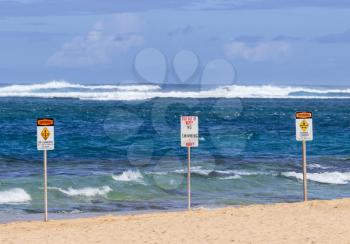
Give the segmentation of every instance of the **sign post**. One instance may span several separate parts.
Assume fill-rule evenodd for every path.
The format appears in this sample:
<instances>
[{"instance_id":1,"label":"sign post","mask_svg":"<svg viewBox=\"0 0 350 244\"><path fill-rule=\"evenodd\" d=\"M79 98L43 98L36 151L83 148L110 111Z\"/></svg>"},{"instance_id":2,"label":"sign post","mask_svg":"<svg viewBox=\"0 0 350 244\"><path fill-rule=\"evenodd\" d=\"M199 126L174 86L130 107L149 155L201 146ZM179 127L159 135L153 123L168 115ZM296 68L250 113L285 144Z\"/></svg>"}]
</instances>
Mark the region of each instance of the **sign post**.
<instances>
[{"instance_id":1,"label":"sign post","mask_svg":"<svg viewBox=\"0 0 350 244\"><path fill-rule=\"evenodd\" d=\"M312 112L296 112L295 116L296 120L296 140L298 141L302 141L302 149L303 171L303 183L304 201L308 201L307 190L307 172L306 151L306 141L310 141L313 140Z\"/></svg>"},{"instance_id":2,"label":"sign post","mask_svg":"<svg viewBox=\"0 0 350 244\"><path fill-rule=\"evenodd\" d=\"M190 150L191 152L191 148L190 146L186 147L188 148L188 159L187 176L188 176L187 179L187 185L188 201L187 207L190 211L191 207L191 155Z\"/></svg>"},{"instance_id":3,"label":"sign post","mask_svg":"<svg viewBox=\"0 0 350 244\"><path fill-rule=\"evenodd\" d=\"M196 116L181 116L181 146L183 147L187 147L188 151L188 155L187 176L187 183L188 203L188 210L192 209L191 208L191 147L198 147L198 117Z\"/></svg>"},{"instance_id":4,"label":"sign post","mask_svg":"<svg viewBox=\"0 0 350 244\"><path fill-rule=\"evenodd\" d=\"M44 151L44 221L47 222L48 220L48 205L47 184L47 150L54 150L54 120L49 118L41 118L37 119L37 149L41 151Z\"/></svg>"},{"instance_id":5,"label":"sign post","mask_svg":"<svg viewBox=\"0 0 350 244\"><path fill-rule=\"evenodd\" d=\"M303 187L304 197L304 201L306 201L308 200L307 187L307 171L306 154L306 142L304 139L302 142L302 152L303 168Z\"/></svg>"}]
</instances>

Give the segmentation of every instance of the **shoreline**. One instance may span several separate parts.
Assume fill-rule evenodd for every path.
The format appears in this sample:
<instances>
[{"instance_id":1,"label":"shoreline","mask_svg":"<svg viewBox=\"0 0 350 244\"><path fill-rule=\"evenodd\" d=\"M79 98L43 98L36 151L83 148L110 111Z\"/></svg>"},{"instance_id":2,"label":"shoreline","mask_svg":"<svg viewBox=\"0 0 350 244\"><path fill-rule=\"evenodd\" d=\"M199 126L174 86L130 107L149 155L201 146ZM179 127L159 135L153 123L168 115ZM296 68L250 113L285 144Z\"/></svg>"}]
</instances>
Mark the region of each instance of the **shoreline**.
<instances>
[{"instance_id":1,"label":"shoreline","mask_svg":"<svg viewBox=\"0 0 350 244\"><path fill-rule=\"evenodd\" d=\"M114 211L106 212L90 212L68 213L48 213L49 221L62 220L82 219L93 218L97 218L107 216L131 216L148 214L167 213L179 212L183 212L187 211L187 208L183 207L181 208L168 209L136 210L121 211L113 212ZM0 212L0 226L6 224L18 223L27 222L39 222L44 220L44 213L34 213L30 214L26 213L22 215L27 217L17 217L13 218L13 213L4 214ZM198 206L190 208L192 211L201 210L212 210L226 208L238 208L246 206L257 205L261 204L242 204L240 205L228 205ZM268 203L260 205L266 205L277 204L279 203Z\"/></svg>"},{"instance_id":2,"label":"shoreline","mask_svg":"<svg viewBox=\"0 0 350 244\"><path fill-rule=\"evenodd\" d=\"M95 218L107 216L130 216L148 214L166 213L179 212L186 212L188 208L184 207L177 207L179 208L159 209L131 210L121 211L112 211L90 212L76 212L58 213L56 212L52 213L50 212L48 213L49 221L78 219ZM44 221L44 213L25 213L22 215L17 212L14 218L14 213L8 213L6 214L0 211L0 226L3 224L9 224L14 223ZM225 204L199 205L190 207L192 211L201 210L211 210L229 208L239 208L251 206L262 205L268 205L296 203L300 203L302 199L298 201L272 202L262 203L233 204L229 205ZM309 199L309 201L319 200L321 201L336 200L338 199Z\"/></svg>"},{"instance_id":3,"label":"shoreline","mask_svg":"<svg viewBox=\"0 0 350 244\"><path fill-rule=\"evenodd\" d=\"M52 220L48 222L36 221L14 222L0 225L0 243L124 243L250 243L338 243L349 243L350 237L348 230L350 223L350 198L331 200L315 200L305 203L301 202L293 203L283 203L207 209L201 208L190 211L171 211L151 213L116 215L59 220Z\"/></svg>"}]
</instances>

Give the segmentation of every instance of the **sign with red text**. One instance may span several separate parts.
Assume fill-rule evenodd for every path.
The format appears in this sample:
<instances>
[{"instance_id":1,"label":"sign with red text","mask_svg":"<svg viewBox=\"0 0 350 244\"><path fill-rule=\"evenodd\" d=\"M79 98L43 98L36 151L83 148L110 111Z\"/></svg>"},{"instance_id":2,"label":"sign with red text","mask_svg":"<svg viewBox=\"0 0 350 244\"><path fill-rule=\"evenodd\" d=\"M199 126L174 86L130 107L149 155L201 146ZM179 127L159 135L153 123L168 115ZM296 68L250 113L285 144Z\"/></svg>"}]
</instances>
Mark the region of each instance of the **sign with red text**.
<instances>
[{"instance_id":1,"label":"sign with red text","mask_svg":"<svg viewBox=\"0 0 350 244\"><path fill-rule=\"evenodd\" d=\"M198 117L196 116L181 116L181 146L184 147L198 147Z\"/></svg>"},{"instance_id":2,"label":"sign with red text","mask_svg":"<svg viewBox=\"0 0 350 244\"><path fill-rule=\"evenodd\" d=\"M37 149L40 150L54 150L54 121L53 119L45 118L39 118L41 119L37 119Z\"/></svg>"},{"instance_id":3,"label":"sign with red text","mask_svg":"<svg viewBox=\"0 0 350 244\"><path fill-rule=\"evenodd\" d=\"M312 116L312 112L296 112L295 116L296 120L296 140L299 141L308 141L313 140L313 131Z\"/></svg>"}]
</instances>

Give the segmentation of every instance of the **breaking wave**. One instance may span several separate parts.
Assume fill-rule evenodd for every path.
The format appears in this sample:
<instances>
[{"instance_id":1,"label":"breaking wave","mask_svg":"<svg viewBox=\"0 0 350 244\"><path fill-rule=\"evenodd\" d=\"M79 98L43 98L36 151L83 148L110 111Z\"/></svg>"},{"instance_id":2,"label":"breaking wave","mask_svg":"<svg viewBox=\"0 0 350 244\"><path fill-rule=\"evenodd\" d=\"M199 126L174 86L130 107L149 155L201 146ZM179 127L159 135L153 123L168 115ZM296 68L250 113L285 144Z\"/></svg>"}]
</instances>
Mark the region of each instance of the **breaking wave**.
<instances>
[{"instance_id":1,"label":"breaking wave","mask_svg":"<svg viewBox=\"0 0 350 244\"><path fill-rule=\"evenodd\" d=\"M7 190L3 191L0 191L0 204L14 204L30 202L31 201L31 197L24 189L20 188L14 188L12 189Z\"/></svg>"},{"instance_id":2,"label":"breaking wave","mask_svg":"<svg viewBox=\"0 0 350 244\"><path fill-rule=\"evenodd\" d=\"M196 174L204 176L208 176L210 173L214 172L213 170L209 169L204 169L200 166L193 166L195 167L191 167L191 172L192 174ZM181 169L177 170L174 170L173 173L186 174L187 174L187 169Z\"/></svg>"},{"instance_id":3,"label":"breaking wave","mask_svg":"<svg viewBox=\"0 0 350 244\"><path fill-rule=\"evenodd\" d=\"M319 164L313 163L315 164L310 164L309 163L308 168L313 169L326 169L330 168Z\"/></svg>"},{"instance_id":4,"label":"breaking wave","mask_svg":"<svg viewBox=\"0 0 350 244\"><path fill-rule=\"evenodd\" d=\"M57 190L67 195L72 196L83 196L88 197L99 196L97 195L103 196L112 191L112 189L108 186L104 186L99 188L91 187L83 187L85 188L75 189L70 187L66 190L56 187L48 187L48 189Z\"/></svg>"},{"instance_id":5,"label":"breaking wave","mask_svg":"<svg viewBox=\"0 0 350 244\"><path fill-rule=\"evenodd\" d=\"M112 175L112 178L117 181L132 182L142 183L143 185L143 178L142 174L138 171L127 170L118 175Z\"/></svg>"},{"instance_id":6,"label":"breaking wave","mask_svg":"<svg viewBox=\"0 0 350 244\"><path fill-rule=\"evenodd\" d=\"M340 172L335 171L335 172L314 173L308 173L307 176L308 180L309 180L321 183L330 184L348 184L350 181L350 172ZM300 180L304 179L302 173L293 172L293 171L291 172L283 172L282 175L286 177L293 178L295 178Z\"/></svg>"},{"instance_id":7,"label":"breaking wave","mask_svg":"<svg viewBox=\"0 0 350 244\"><path fill-rule=\"evenodd\" d=\"M335 89L282 86L262 85L256 86L232 85L228 86L221 86L211 89L198 91L168 90L163 90L160 86L151 84L132 84L100 85L86 85L70 83L65 81L51 81L46 83L42 83L25 85L13 85L0 87L0 97L27 97L50 98L72 98L90 100L143 100L155 98L246 98L350 98L350 88Z\"/></svg>"},{"instance_id":8,"label":"breaking wave","mask_svg":"<svg viewBox=\"0 0 350 244\"><path fill-rule=\"evenodd\" d=\"M201 166L194 166L192 167L191 168L191 174L202 176L223 176L219 178L222 179L237 179L242 177L243 176L269 175L276 176L277 174L273 172L254 171L236 170L230 170L208 169L204 168ZM175 170L167 172L152 172L152 174L163 175L165 175L169 173L186 174L187 174L187 169L178 169L180 170Z\"/></svg>"},{"instance_id":9,"label":"breaking wave","mask_svg":"<svg viewBox=\"0 0 350 244\"><path fill-rule=\"evenodd\" d=\"M239 179L242 177L239 175L231 175L233 176L221 177L218 179L223 180L228 180L235 179Z\"/></svg>"}]
</instances>

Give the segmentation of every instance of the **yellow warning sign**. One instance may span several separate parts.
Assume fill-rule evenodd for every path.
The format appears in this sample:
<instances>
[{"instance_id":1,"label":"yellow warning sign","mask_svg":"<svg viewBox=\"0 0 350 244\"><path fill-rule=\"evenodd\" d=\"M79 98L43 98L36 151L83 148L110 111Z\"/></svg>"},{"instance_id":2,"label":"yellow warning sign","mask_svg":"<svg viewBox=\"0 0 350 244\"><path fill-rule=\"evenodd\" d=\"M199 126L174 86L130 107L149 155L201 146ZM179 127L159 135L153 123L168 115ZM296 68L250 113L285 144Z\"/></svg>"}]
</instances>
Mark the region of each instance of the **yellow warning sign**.
<instances>
[{"instance_id":1,"label":"yellow warning sign","mask_svg":"<svg viewBox=\"0 0 350 244\"><path fill-rule=\"evenodd\" d=\"M295 127L296 125L296 140L299 141L309 141L313 140L313 127L312 112L296 112L295 116L296 120Z\"/></svg>"},{"instance_id":2,"label":"yellow warning sign","mask_svg":"<svg viewBox=\"0 0 350 244\"><path fill-rule=\"evenodd\" d=\"M46 140L48 139L50 135L50 132L45 126L41 132L41 135L45 141Z\"/></svg>"},{"instance_id":3,"label":"yellow warning sign","mask_svg":"<svg viewBox=\"0 0 350 244\"><path fill-rule=\"evenodd\" d=\"M54 123L54 119L48 118L38 118L37 121L37 149L40 150L54 150Z\"/></svg>"},{"instance_id":4,"label":"yellow warning sign","mask_svg":"<svg viewBox=\"0 0 350 244\"><path fill-rule=\"evenodd\" d=\"M306 132L309 126L309 124L304 118L300 123L299 125L302 131L305 132Z\"/></svg>"}]
</instances>

